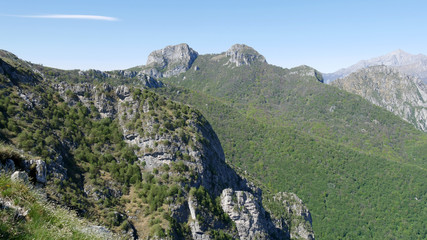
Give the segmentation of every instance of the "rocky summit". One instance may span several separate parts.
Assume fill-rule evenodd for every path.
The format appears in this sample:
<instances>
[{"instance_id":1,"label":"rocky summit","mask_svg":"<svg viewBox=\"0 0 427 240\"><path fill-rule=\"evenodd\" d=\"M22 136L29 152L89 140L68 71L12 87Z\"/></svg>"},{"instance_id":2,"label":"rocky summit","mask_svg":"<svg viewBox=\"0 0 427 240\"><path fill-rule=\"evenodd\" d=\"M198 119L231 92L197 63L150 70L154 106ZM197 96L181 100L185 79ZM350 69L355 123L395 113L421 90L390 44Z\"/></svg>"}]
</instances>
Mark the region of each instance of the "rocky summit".
<instances>
[{"instance_id":1,"label":"rocky summit","mask_svg":"<svg viewBox=\"0 0 427 240\"><path fill-rule=\"evenodd\" d=\"M266 59L254 49L246 45L242 44L236 44L226 51L226 57L230 57L229 62L229 63L234 64L238 67L238 66L245 65L250 65L256 62L267 63Z\"/></svg>"},{"instance_id":2,"label":"rocky summit","mask_svg":"<svg viewBox=\"0 0 427 240\"><path fill-rule=\"evenodd\" d=\"M155 78L175 76L189 69L194 61L199 54L187 45L187 44L183 44L168 46L162 49L154 51L148 56L147 62L145 67L143 67L143 72Z\"/></svg>"}]
</instances>

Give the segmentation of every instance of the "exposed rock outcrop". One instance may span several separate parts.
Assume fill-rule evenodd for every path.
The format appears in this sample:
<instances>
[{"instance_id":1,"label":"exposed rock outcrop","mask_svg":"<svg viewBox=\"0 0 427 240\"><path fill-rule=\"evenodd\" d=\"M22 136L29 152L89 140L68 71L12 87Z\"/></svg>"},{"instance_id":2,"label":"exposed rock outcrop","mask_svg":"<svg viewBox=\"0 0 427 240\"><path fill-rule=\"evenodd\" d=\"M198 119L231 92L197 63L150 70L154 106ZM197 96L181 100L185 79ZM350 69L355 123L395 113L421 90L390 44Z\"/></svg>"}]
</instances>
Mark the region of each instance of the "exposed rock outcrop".
<instances>
[{"instance_id":1,"label":"exposed rock outcrop","mask_svg":"<svg viewBox=\"0 0 427 240\"><path fill-rule=\"evenodd\" d=\"M162 82L157 80L154 78L149 74L144 73L143 71L137 72L138 71L123 70L119 70L117 71L113 71L112 77L115 78L137 78L140 82L144 86L148 88L158 88L163 86Z\"/></svg>"},{"instance_id":2,"label":"exposed rock outcrop","mask_svg":"<svg viewBox=\"0 0 427 240\"><path fill-rule=\"evenodd\" d=\"M194 113L193 118L186 120L184 124L192 129L193 136L187 136L191 139L184 140L170 134L162 134L156 133L155 125L159 123L154 117L142 122L140 126L146 133L142 135L137 131L126 128L126 122L134 118L140 107L145 112L153 111L153 105L151 107L148 99L142 102L134 98L128 92L129 90L125 87L118 87L116 91L119 97L117 106L118 112L118 118L121 122L123 129L125 141L131 145L137 146L139 149L144 150L137 154L140 161L144 163L146 169L152 169L157 168L165 164L169 164L177 160L176 152L191 157L183 162L191 168L195 170L199 176L197 179L199 185L203 186L211 193L216 196L220 195L223 189L227 187L241 188L246 184L225 162L225 156L218 138L209 124L202 116ZM187 142L191 140L195 144L191 146ZM196 140L199 138L204 139L204 141Z\"/></svg>"},{"instance_id":3,"label":"exposed rock outcrop","mask_svg":"<svg viewBox=\"0 0 427 240\"><path fill-rule=\"evenodd\" d=\"M28 64L25 64L25 67L20 67L19 71L16 67L5 61L1 59L0 60L0 74L4 74L8 76L12 84L17 85L23 83L33 85L37 83L37 82L41 80L41 78L39 75L32 71ZM20 60L15 60L20 62L16 64L21 64L24 62ZM12 56L17 57L15 55L11 54Z\"/></svg>"},{"instance_id":4,"label":"exposed rock outcrop","mask_svg":"<svg viewBox=\"0 0 427 240\"><path fill-rule=\"evenodd\" d=\"M186 71L190 68L195 59L198 57L198 53L192 49L186 44L180 44L178 45L168 46L162 49L152 52L148 57L147 63L142 72L150 76L155 78L168 77L174 76Z\"/></svg>"},{"instance_id":5,"label":"exposed rock outcrop","mask_svg":"<svg viewBox=\"0 0 427 240\"><path fill-rule=\"evenodd\" d=\"M29 175L35 183L39 183L44 184L47 182L47 172L46 163L42 160L29 160L24 162L25 169L29 172Z\"/></svg>"},{"instance_id":6,"label":"exposed rock outcrop","mask_svg":"<svg viewBox=\"0 0 427 240\"><path fill-rule=\"evenodd\" d=\"M11 210L15 212L14 215L15 220L19 220L17 221L24 220L27 216L29 211L27 209L17 206L12 202L9 200L4 199L0 197L0 210Z\"/></svg>"},{"instance_id":7,"label":"exposed rock outcrop","mask_svg":"<svg viewBox=\"0 0 427 240\"><path fill-rule=\"evenodd\" d=\"M5 159L4 164L0 161L0 173L5 172L13 173L11 177L12 179L17 181L21 180L25 182L31 181L36 184L40 184L44 185L47 181L47 168L46 163L42 160L38 159L36 160L32 159L28 160L22 159L14 159L16 160L9 159Z\"/></svg>"},{"instance_id":8,"label":"exposed rock outcrop","mask_svg":"<svg viewBox=\"0 0 427 240\"><path fill-rule=\"evenodd\" d=\"M27 183L28 181L28 174L24 171L15 171L11 176L11 180L15 182L22 182Z\"/></svg>"},{"instance_id":9,"label":"exposed rock outcrop","mask_svg":"<svg viewBox=\"0 0 427 240\"><path fill-rule=\"evenodd\" d=\"M208 229L202 229L196 215L197 207L197 201L196 201L190 197L188 200L188 207L190 211L191 220L190 220L189 224L192 234L192 236L194 240L207 240L211 239L209 235L205 231Z\"/></svg>"},{"instance_id":10,"label":"exposed rock outcrop","mask_svg":"<svg viewBox=\"0 0 427 240\"><path fill-rule=\"evenodd\" d=\"M361 96L376 105L383 107L411 123L420 130L427 131L427 86L417 78L403 74L392 68L385 66L376 66L365 68L351 74L345 78L336 80L331 84L344 90Z\"/></svg>"},{"instance_id":11,"label":"exposed rock outcrop","mask_svg":"<svg viewBox=\"0 0 427 240\"><path fill-rule=\"evenodd\" d=\"M287 216L288 222L290 219L290 222L285 223L286 219L282 217L278 217L275 221L277 227L281 228L285 226L290 228L289 231L291 239L299 239L314 240L314 233L312 229L312 220L311 215L307 207L303 203L301 199L296 195L292 193L279 192L273 196L274 201L281 203Z\"/></svg>"},{"instance_id":12,"label":"exposed rock outcrop","mask_svg":"<svg viewBox=\"0 0 427 240\"><path fill-rule=\"evenodd\" d=\"M229 188L230 189L224 189L221 195L221 205L223 209L235 223L239 234L239 239L288 239L288 233L281 229L276 229L274 225L262 206L260 201L252 194L246 191L235 191Z\"/></svg>"},{"instance_id":13,"label":"exposed rock outcrop","mask_svg":"<svg viewBox=\"0 0 427 240\"><path fill-rule=\"evenodd\" d=\"M229 62L230 63L235 64L237 67L243 65L251 65L256 62L265 63L267 62L265 58L255 50L252 48L243 44L234 44L230 49L226 51L226 56L230 57Z\"/></svg>"}]
</instances>

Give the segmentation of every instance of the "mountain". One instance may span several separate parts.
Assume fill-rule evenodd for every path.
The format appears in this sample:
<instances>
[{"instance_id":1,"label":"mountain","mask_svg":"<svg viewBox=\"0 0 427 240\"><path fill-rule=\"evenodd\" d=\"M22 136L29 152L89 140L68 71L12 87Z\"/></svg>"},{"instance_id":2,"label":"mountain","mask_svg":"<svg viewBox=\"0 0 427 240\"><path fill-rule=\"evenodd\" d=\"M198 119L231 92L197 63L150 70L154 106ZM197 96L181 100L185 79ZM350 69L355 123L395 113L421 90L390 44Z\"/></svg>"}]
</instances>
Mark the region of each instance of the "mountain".
<instances>
[{"instance_id":1,"label":"mountain","mask_svg":"<svg viewBox=\"0 0 427 240\"><path fill-rule=\"evenodd\" d=\"M187 45L187 44L183 44L175 45L168 46L162 49L154 51L149 55L145 67L144 65L137 67L131 69L155 78L165 77L169 77L174 76L186 71L192 64L199 54Z\"/></svg>"},{"instance_id":2,"label":"mountain","mask_svg":"<svg viewBox=\"0 0 427 240\"><path fill-rule=\"evenodd\" d=\"M426 179L427 155L427 136L399 117L369 102L361 97L322 83L322 74L308 66L285 69L270 65L265 61L244 61L238 66L232 63L232 56L259 56L256 50L251 49L250 54L245 55L245 50L237 45L222 53L199 55L188 70L178 75L161 79L167 87L154 89L157 93L190 105L200 110L212 125L222 143L226 159L236 171L258 183L267 192L287 191L296 193L307 205L313 218L313 228L318 239L397 238L426 238L426 229L421 219L426 217L423 211L426 197L423 185ZM275 209L266 198L265 202L269 209ZM396 230L396 226L400 226L407 231Z\"/></svg>"},{"instance_id":3,"label":"mountain","mask_svg":"<svg viewBox=\"0 0 427 240\"><path fill-rule=\"evenodd\" d=\"M55 213L44 214L48 202L54 202L54 208L68 207L86 220L79 225L70 227L66 238L84 239L94 237L107 238L214 239L294 239L298 238L313 239L311 214L295 194L281 192L272 194L266 194L250 181L237 174L225 161L225 156L220 141L207 120L196 110L186 105L156 94L154 89L164 87L163 83L142 72L130 71L101 72L96 70L82 71L67 71L35 65L21 60L9 52L0 51L0 137L3 142L0 146L0 165L1 173L0 198L2 219L9 219L0 223L0 237L13 236L19 238L56 238L52 230L62 225L68 227L68 215L50 222L49 217ZM18 188L26 189L36 188L46 200L34 205L29 204L27 198L23 198ZM23 217L13 217L14 211L29 212ZM165 57L167 64L175 64L174 57ZM262 200L269 195L268 205L272 210L264 206ZM175 51L182 51L180 46L169 53L176 57ZM35 234L34 227L40 224L40 228ZM12 180L20 182L17 186ZM168 51L160 51L161 55Z\"/></svg>"},{"instance_id":4,"label":"mountain","mask_svg":"<svg viewBox=\"0 0 427 240\"><path fill-rule=\"evenodd\" d=\"M423 82L427 84L427 56L421 54L415 55L407 53L399 49L395 51L385 55L367 60L363 60L347 68L341 69L333 73L324 74L325 82L329 83L335 80L335 79L342 78L360 69L372 66L382 65L389 66L403 73L420 78Z\"/></svg>"},{"instance_id":5,"label":"mountain","mask_svg":"<svg viewBox=\"0 0 427 240\"><path fill-rule=\"evenodd\" d=\"M6 146L25 156L18 157L14 169L26 172L35 187L41 187L49 200L70 207L95 225L125 236L185 239L220 239L264 237L310 238L325 239L426 239L427 235L425 223L427 198L425 187L427 160L427 135L392 113L383 109L356 95L323 83L322 74L308 66L285 69L268 64L266 59L254 49L241 43L221 53L197 55L192 60L190 47L169 46L168 50L156 50L159 62L167 62L157 70L161 73L175 69L177 61L180 70L167 77L152 75L144 70L156 68L148 65L117 71L67 71L31 64L5 52L2 65L3 72L0 76L0 136ZM14 234L12 226L20 224L25 228L37 214L27 220L0 226L1 232ZM11 166L10 158L2 158L2 166ZM3 199L11 195L1 187ZM44 161L48 175L43 178Z\"/></svg>"},{"instance_id":6,"label":"mountain","mask_svg":"<svg viewBox=\"0 0 427 240\"><path fill-rule=\"evenodd\" d=\"M420 130L427 131L427 85L423 83L417 78L403 74L392 68L384 66L376 66L372 67L364 68L352 73L346 77L334 81L331 84L349 92L357 94L368 100L374 104L382 107L392 112L401 117L415 126Z\"/></svg>"},{"instance_id":7,"label":"mountain","mask_svg":"<svg viewBox=\"0 0 427 240\"><path fill-rule=\"evenodd\" d=\"M238 67L242 65L252 65L252 64L257 62L262 63L267 63L264 57L252 48L246 45L242 44L234 44L225 54L226 56L230 58L228 63L235 64L237 68Z\"/></svg>"}]
</instances>

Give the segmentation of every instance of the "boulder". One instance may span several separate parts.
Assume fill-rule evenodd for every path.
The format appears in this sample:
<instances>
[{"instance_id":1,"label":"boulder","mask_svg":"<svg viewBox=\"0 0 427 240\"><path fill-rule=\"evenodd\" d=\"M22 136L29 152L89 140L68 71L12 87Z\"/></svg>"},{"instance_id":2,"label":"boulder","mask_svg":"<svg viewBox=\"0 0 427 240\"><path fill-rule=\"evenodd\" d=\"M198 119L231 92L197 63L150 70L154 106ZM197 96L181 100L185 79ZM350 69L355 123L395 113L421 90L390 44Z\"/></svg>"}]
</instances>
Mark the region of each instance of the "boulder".
<instances>
[{"instance_id":1,"label":"boulder","mask_svg":"<svg viewBox=\"0 0 427 240\"><path fill-rule=\"evenodd\" d=\"M15 171L11 176L11 180L14 182L21 182L28 183L28 174L24 171Z\"/></svg>"}]
</instances>

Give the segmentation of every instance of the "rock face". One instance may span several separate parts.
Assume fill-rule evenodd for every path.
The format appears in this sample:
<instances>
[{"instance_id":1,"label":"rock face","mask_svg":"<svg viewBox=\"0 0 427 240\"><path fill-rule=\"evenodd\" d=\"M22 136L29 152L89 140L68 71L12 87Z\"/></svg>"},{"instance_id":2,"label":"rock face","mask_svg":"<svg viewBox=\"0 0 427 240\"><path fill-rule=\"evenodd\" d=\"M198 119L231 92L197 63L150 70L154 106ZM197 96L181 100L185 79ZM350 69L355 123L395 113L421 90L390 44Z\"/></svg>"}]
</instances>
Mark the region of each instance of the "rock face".
<instances>
[{"instance_id":1,"label":"rock face","mask_svg":"<svg viewBox=\"0 0 427 240\"><path fill-rule=\"evenodd\" d=\"M47 181L47 171L46 164L44 161L40 160L27 160L29 161L24 161L25 168L29 171L29 175L34 179L32 180L38 183L45 184Z\"/></svg>"},{"instance_id":2,"label":"rock face","mask_svg":"<svg viewBox=\"0 0 427 240\"><path fill-rule=\"evenodd\" d=\"M316 70L310 67L305 65L302 65L295 68L293 68L291 72L289 72L290 75L303 76L314 77L318 81L323 83L324 81L322 74ZM300 80L301 81L309 81L308 77L304 79Z\"/></svg>"},{"instance_id":3,"label":"rock face","mask_svg":"<svg viewBox=\"0 0 427 240\"><path fill-rule=\"evenodd\" d=\"M33 183L42 184L46 184L47 180L47 169L46 164L43 160L37 159L38 160L31 159L33 160L16 159L14 160L10 159L6 159L3 164L0 160L0 175L2 171L12 173L12 179L17 180L22 180L27 183L30 179Z\"/></svg>"},{"instance_id":4,"label":"rock face","mask_svg":"<svg viewBox=\"0 0 427 240\"><path fill-rule=\"evenodd\" d=\"M303 203L301 199L296 195L292 193L279 192L273 196L273 200L281 203L288 218L291 222L285 224L291 228L289 230L291 239L301 239L314 240L314 234L312 228L312 220L311 215L307 207ZM282 227L284 219L276 220L276 227Z\"/></svg>"},{"instance_id":5,"label":"rock face","mask_svg":"<svg viewBox=\"0 0 427 240\"><path fill-rule=\"evenodd\" d=\"M186 44L180 44L178 45L168 46L162 49L152 52L148 57L147 63L142 72L150 76L155 78L168 77L174 76L186 71L190 68L195 59L198 57L198 53L192 49Z\"/></svg>"},{"instance_id":6,"label":"rock face","mask_svg":"<svg viewBox=\"0 0 427 240\"><path fill-rule=\"evenodd\" d=\"M112 72L116 75L113 75L113 77L119 78L117 77L129 78L137 78L145 87L150 88L158 88L163 86L163 84L162 82L155 79L152 76L148 75L143 72L132 71L126 70L120 70Z\"/></svg>"},{"instance_id":7,"label":"rock face","mask_svg":"<svg viewBox=\"0 0 427 240\"><path fill-rule=\"evenodd\" d=\"M256 62L265 63L267 62L265 58L255 50L252 48L243 44L234 44L230 49L226 51L226 57L230 57L229 62L230 63L235 64L237 67L243 65L251 65Z\"/></svg>"},{"instance_id":8,"label":"rock face","mask_svg":"<svg viewBox=\"0 0 427 240\"><path fill-rule=\"evenodd\" d=\"M31 71L26 72L26 74L21 73L23 72L18 71L12 66L11 65L0 58L0 74L8 74L9 77L12 83L16 85L22 83L33 85L41 79L41 77L33 72ZM17 59L18 58L14 55L10 53L4 51L0 51L0 56L7 53L9 55ZM21 60L18 61L22 62ZM27 67L29 66L24 66Z\"/></svg>"},{"instance_id":9,"label":"rock face","mask_svg":"<svg viewBox=\"0 0 427 240\"><path fill-rule=\"evenodd\" d=\"M134 118L136 113L141 109L143 113L148 113L156 109L150 104L148 99L142 102L134 98L128 93L129 91L126 86L121 86L116 89L116 93L119 97L117 104L118 114L118 118L121 122L125 140L128 144L136 146L141 149L149 150L137 155L140 161L145 163L145 169L152 169L160 167L164 164L169 164L177 160L176 151L191 158L184 163L196 171L199 175L198 180L198 185L204 186L208 191L214 195L220 195L223 188L230 187L236 187L240 188L245 184L229 166L225 164L225 158L224 153L218 138L208 122L201 124L197 119L201 120L203 116L197 116L193 119L189 119L184 123L192 129L192 132L197 133L205 139L204 143L198 142L195 136L191 136L191 141L194 142L194 146L189 146L182 138L178 138L170 134L154 134L156 131L154 126L159 123L154 119L148 119L142 122L141 126L146 133L143 135L137 131L125 128L127 122Z\"/></svg>"},{"instance_id":10,"label":"rock face","mask_svg":"<svg viewBox=\"0 0 427 240\"><path fill-rule=\"evenodd\" d=\"M420 130L427 131L427 86L417 78L403 74L392 68L384 66L376 66L362 69L344 78L335 81L331 84L349 92L357 94L368 100L374 104L383 107L399 116L405 120L411 123Z\"/></svg>"},{"instance_id":11,"label":"rock face","mask_svg":"<svg viewBox=\"0 0 427 240\"><path fill-rule=\"evenodd\" d=\"M206 233L206 229L202 229L198 220L197 219L196 215L197 201L191 198L189 198L188 201L188 207L190 211L190 215L191 219L189 225L191 230L192 236L194 240L207 240L211 239L209 235L209 234Z\"/></svg>"},{"instance_id":12,"label":"rock face","mask_svg":"<svg viewBox=\"0 0 427 240\"><path fill-rule=\"evenodd\" d=\"M345 77L352 73L357 71L363 68L374 66L383 65L391 67L407 75L418 77L422 81L427 85L427 56L422 54L415 55L407 53L399 49L399 50L390 53L385 55L367 60L363 60L347 68L344 68L332 73L323 74L325 79L325 83L329 83L337 79Z\"/></svg>"},{"instance_id":13,"label":"rock face","mask_svg":"<svg viewBox=\"0 0 427 240\"><path fill-rule=\"evenodd\" d=\"M225 213L227 213L235 223L239 234L239 239L288 239L288 233L282 229L276 229L270 218L267 215L259 200L252 194L246 191L235 191L229 188L228 189L224 189L221 195L221 205Z\"/></svg>"}]
</instances>

